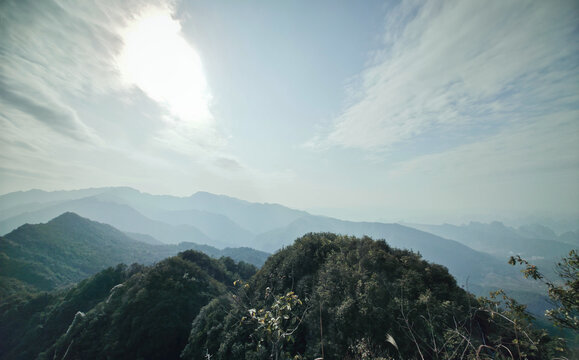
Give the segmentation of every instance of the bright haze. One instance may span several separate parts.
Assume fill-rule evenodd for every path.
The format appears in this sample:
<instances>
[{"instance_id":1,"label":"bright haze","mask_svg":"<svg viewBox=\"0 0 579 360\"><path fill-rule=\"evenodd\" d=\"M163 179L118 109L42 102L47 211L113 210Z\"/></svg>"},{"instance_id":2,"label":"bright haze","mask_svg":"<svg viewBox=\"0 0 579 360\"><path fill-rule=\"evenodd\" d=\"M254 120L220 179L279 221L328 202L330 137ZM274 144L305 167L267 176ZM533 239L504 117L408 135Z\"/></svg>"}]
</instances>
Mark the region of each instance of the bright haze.
<instances>
[{"instance_id":1,"label":"bright haze","mask_svg":"<svg viewBox=\"0 0 579 360\"><path fill-rule=\"evenodd\" d=\"M532 216L579 218L579 3L575 1L207 1L142 1L4 0L0 5L0 193L36 188L49 190L128 185L148 193L187 196L200 190L261 202L273 202L326 215L350 219L433 222Z\"/></svg>"}]
</instances>

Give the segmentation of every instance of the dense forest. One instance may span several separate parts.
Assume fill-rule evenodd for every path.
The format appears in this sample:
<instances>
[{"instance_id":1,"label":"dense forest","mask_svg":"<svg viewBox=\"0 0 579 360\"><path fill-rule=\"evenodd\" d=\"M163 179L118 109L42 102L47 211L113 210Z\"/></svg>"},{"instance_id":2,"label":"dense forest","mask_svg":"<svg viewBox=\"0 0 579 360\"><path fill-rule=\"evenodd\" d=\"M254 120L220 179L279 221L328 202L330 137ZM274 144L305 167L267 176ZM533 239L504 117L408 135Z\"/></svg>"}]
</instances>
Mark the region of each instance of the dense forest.
<instances>
[{"instance_id":1,"label":"dense forest","mask_svg":"<svg viewBox=\"0 0 579 360\"><path fill-rule=\"evenodd\" d=\"M130 236L109 225L96 222L79 216L73 213L67 212L44 224L26 224L0 238L0 300L11 294L21 294L27 291L49 291L80 281L108 267L123 263L127 264L138 263L148 265L189 249L201 251L216 258L228 256L238 261L242 261L261 266L269 254L249 248L226 248L221 250L213 247L189 242L169 245L145 243Z\"/></svg>"},{"instance_id":2,"label":"dense forest","mask_svg":"<svg viewBox=\"0 0 579 360\"><path fill-rule=\"evenodd\" d=\"M197 251L189 250L149 266L135 264L110 267L75 285L47 292L12 293L0 303L0 359L311 359L546 359L569 356L563 340L535 327L525 308L499 291L489 299L477 298L460 288L445 267L422 260L419 254L390 247L385 241L336 235L331 233L307 234L270 257L259 270L252 265L225 257L215 259Z\"/></svg>"},{"instance_id":3,"label":"dense forest","mask_svg":"<svg viewBox=\"0 0 579 360\"><path fill-rule=\"evenodd\" d=\"M185 346L192 321L201 308L214 298L226 293L228 285L239 279L246 279L257 271L254 266L242 262L236 263L229 258L215 260L200 252L187 251L149 267L135 264L131 266L121 265L107 269L67 290L31 295L25 298L14 297L0 305L0 337L2 341L0 357L4 359L51 359L55 358L84 359L112 358L117 359L169 359L178 358L181 351Z\"/></svg>"}]
</instances>

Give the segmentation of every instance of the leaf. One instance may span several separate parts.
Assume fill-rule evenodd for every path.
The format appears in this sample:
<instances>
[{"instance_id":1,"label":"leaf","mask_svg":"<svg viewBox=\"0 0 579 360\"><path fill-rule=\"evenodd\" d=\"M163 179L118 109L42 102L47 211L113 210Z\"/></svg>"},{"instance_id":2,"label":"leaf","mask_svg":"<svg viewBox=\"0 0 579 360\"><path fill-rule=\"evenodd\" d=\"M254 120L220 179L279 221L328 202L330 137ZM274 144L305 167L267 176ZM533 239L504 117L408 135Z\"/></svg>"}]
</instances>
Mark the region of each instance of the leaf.
<instances>
[{"instance_id":1,"label":"leaf","mask_svg":"<svg viewBox=\"0 0 579 360\"><path fill-rule=\"evenodd\" d=\"M398 349L398 345L397 345L395 340L394 339L391 335L387 333L386 336L386 341L391 344L396 348L397 351Z\"/></svg>"}]
</instances>

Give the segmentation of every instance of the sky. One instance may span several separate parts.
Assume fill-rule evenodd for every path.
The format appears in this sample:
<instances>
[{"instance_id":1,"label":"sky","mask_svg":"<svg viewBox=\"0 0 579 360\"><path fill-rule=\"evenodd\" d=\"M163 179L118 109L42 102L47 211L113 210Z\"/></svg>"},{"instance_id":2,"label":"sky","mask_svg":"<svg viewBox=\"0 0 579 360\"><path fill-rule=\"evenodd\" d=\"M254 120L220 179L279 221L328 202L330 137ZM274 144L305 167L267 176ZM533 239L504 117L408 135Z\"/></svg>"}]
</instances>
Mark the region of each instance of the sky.
<instances>
[{"instance_id":1,"label":"sky","mask_svg":"<svg viewBox=\"0 0 579 360\"><path fill-rule=\"evenodd\" d=\"M187 196L201 190L258 202L271 202L343 219L439 223L524 217L579 218L579 3L575 1L313 1L105 0L5 0L0 3L0 193L32 189L54 190L127 185L148 193Z\"/></svg>"}]
</instances>

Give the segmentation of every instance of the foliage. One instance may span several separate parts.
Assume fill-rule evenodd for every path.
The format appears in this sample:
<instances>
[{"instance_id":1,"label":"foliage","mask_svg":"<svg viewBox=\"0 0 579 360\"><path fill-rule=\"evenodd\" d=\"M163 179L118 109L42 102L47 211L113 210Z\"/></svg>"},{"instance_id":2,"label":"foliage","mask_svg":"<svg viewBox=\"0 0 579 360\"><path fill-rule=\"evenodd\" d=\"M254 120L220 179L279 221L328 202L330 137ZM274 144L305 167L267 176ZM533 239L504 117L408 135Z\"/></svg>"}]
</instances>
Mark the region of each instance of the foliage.
<instances>
[{"instance_id":1,"label":"foliage","mask_svg":"<svg viewBox=\"0 0 579 360\"><path fill-rule=\"evenodd\" d=\"M46 292L11 298L0 306L0 338L2 342L0 349L0 359L35 359L38 354L52 345L60 335L64 333L77 312L86 312L108 297L111 288L129 278L133 273L141 271L142 267L137 265L131 266L119 265L113 268L109 268L67 290L49 293Z\"/></svg>"},{"instance_id":2,"label":"foliage","mask_svg":"<svg viewBox=\"0 0 579 360\"><path fill-rule=\"evenodd\" d=\"M184 243L177 245L152 245L134 240L111 226L91 221L72 213L65 213L45 224L25 225L0 238L0 290L0 301L25 289L32 291L47 291L73 284L109 267L122 263L133 263L150 264L191 248L198 248L212 256L219 258L223 254L230 254L237 259L243 259L261 265L268 254L247 248L221 250L212 247L189 243ZM255 271L255 267L247 262L236 263L230 259L233 265L225 265L236 267L228 270L235 273L240 272L244 278Z\"/></svg>"},{"instance_id":3,"label":"foliage","mask_svg":"<svg viewBox=\"0 0 579 360\"><path fill-rule=\"evenodd\" d=\"M0 306L0 337L2 341L1 359L61 358L66 354L66 359L112 358L178 358L187 341L192 321L202 307L225 292L225 283L230 283L241 275L229 271L241 268L246 275L250 268L245 264L237 264L226 258L219 260L211 259L206 255L189 250L177 256L167 259L151 267L136 265L129 267L122 265L105 270L67 290L39 295L32 295L25 299L16 299Z\"/></svg>"},{"instance_id":4,"label":"foliage","mask_svg":"<svg viewBox=\"0 0 579 360\"><path fill-rule=\"evenodd\" d=\"M282 354L312 358L321 357L323 348L325 358L355 358L363 347L374 357L414 357L417 353L416 344L408 339L408 325L416 339L433 339L444 344L444 329L454 328L454 318L462 319L465 324L477 320L470 317L469 304L476 305L476 300L460 288L444 267L426 262L410 251L392 249L384 242L323 233L307 235L297 240L295 244L273 255L246 286L238 286L232 301L221 301L219 307L214 304L201 313L194 322L188 346L182 357L192 359L208 354L214 359L266 359L278 354L276 344L281 345L285 334L290 333L294 341L284 341ZM286 315L294 324L278 324L284 313L278 311L290 302L293 295L298 299L308 299L303 310ZM222 340L218 346L207 341L202 332L209 328ZM437 350L425 349L424 356L435 358ZM266 329L275 329L275 323L278 330L269 334Z\"/></svg>"},{"instance_id":5,"label":"foliage","mask_svg":"<svg viewBox=\"0 0 579 360\"><path fill-rule=\"evenodd\" d=\"M538 269L538 268L519 256L511 257L509 263L513 265L520 264L526 266L522 271L525 277L540 281L546 285L548 290L548 295L556 307L546 311L546 316L549 318L558 326L575 330L579 330L579 255L576 250L571 250L566 258L565 256L557 265L557 273L562 283L558 283L548 280Z\"/></svg>"},{"instance_id":6,"label":"foliage","mask_svg":"<svg viewBox=\"0 0 579 360\"><path fill-rule=\"evenodd\" d=\"M259 271L251 265L228 258L214 259L195 251L186 251L151 266L135 265L110 268L68 289L38 294L22 292L8 297L0 305L0 359L111 358L154 359L158 358L211 359L349 359L538 359L561 357L564 350L562 342L535 328L526 308L500 291L493 293L489 299L476 298L459 287L445 267L422 260L415 252L391 248L385 241L321 233L304 235L292 245L273 254ZM576 253L564 261L560 265L569 280L576 272ZM553 291L563 305L576 283L572 281ZM541 275L532 267L529 274ZM16 290L19 284L6 284Z\"/></svg>"},{"instance_id":7,"label":"foliage","mask_svg":"<svg viewBox=\"0 0 579 360\"><path fill-rule=\"evenodd\" d=\"M509 359L513 358L526 359L546 359L561 358L565 352L565 345L563 339L551 337L544 329L539 329L534 326L534 317L527 312L526 307L507 295L502 289L491 293L489 298L479 298L479 310L489 315L486 325L497 330L494 334L488 334L485 338L484 345L476 350L477 358L485 359L500 358Z\"/></svg>"},{"instance_id":8,"label":"foliage","mask_svg":"<svg viewBox=\"0 0 579 360\"><path fill-rule=\"evenodd\" d=\"M248 310L248 317L244 317L240 320L252 322L257 326L253 333L259 338L258 347L262 347L264 342L268 342L271 349L271 353L270 357L277 360L282 356L287 358L292 355L288 352L283 352L284 345L295 342L294 334L298 329L309 308L301 309L304 303L292 290L284 295L272 295L270 289L266 287L265 300L272 298L273 302L258 310L252 308Z\"/></svg>"}]
</instances>

